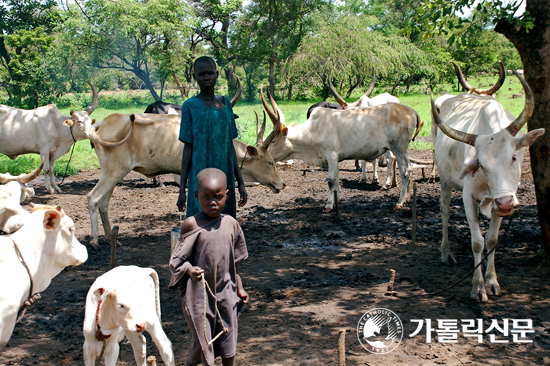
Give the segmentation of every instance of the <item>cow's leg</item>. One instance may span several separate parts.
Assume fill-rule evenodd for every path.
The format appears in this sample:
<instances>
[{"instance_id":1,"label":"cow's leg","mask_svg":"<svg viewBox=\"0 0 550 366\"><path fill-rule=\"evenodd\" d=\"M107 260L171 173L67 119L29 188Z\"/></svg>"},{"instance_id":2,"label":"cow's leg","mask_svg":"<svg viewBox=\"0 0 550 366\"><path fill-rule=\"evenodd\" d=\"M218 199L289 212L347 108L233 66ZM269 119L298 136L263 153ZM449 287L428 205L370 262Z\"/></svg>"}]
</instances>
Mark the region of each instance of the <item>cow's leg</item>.
<instances>
[{"instance_id":1,"label":"cow's leg","mask_svg":"<svg viewBox=\"0 0 550 366\"><path fill-rule=\"evenodd\" d=\"M44 162L43 170L46 190L51 194L54 194L55 192L51 184L50 177L52 169L53 169L51 165L52 163L50 159L52 156L49 151L49 146L46 146L45 149L40 149L40 154Z\"/></svg>"},{"instance_id":2,"label":"cow's leg","mask_svg":"<svg viewBox=\"0 0 550 366\"><path fill-rule=\"evenodd\" d=\"M366 166L367 162L365 160L361 160L361 170L362 172L361 177L359 181L359 183L365 182L366 184L366 175L367 171Z\"/></svg>"},{"instance_id":3,"label":"cow's leg","mask_svg":"<svg viewBox=\"0 0 550 366\"><path fill-rule=\"evenodd\" d=\"M463 201L466 215L470 229L472 250L474 255L474 265L478 265L481 261L484 245L484 240L479 226L478 211L477 205L479 204L472 196L466 186L463 192ZM471 298L477 301L488 301L487 293L485 289L483 276L481 266L479 266L474 272L472 284Z\"/></svg>"},{"instance_id":4,"label":"cow's leg","mask_svg":"<svg viewBox=\"0 0 550 366\"><path fill-rule=\"evenodd\" d=\"M435 156L435 152L436 151L432 150L432 159L433 161L432 170L430 174L430 177L428 181L430 183L435 183L436 175L436 169Z\"/></svg>"},{"instance_id":5,"label":"cow's leg","mask_svg":"<svg viewBox=\"0 0 550 366\"><path fill-rule=\"evenodd\" d=\"M373 176L372 183L375 184L379 184L379 180L378 171L379 166L378 161L379 163L379 158L376 158L376 159L372 161L373 169Z\"/></svg>"},{"instance_id":6,"label":"cow's leg","mask_svg":"<svg viewBox=\"0 0 550 366\"><path fill-rule=\"evenodd\" d=\"M96 359L101 354L101 350L104 342L97 341L94 335L85 335L85 341L83 346L83 350L84 366L95 366Z\"/></svg>"},{"instance_id":7,"label":"cow's leg","mask_svg":"<svg viewBox=\"0 0 550 366\"><path fill-rule=\"evenodd\" d=\"M329 194L326 206L324 212L330 212L333 208L335 203L334 198L335 193L336 195L336 200L339 201L339 178L338 155L336 152L331 152L326 155L328 166L328 176Z\"/></svg>"},{"instance_id":8,"label":"cow's leg","mask_svg":"<svg viewBox=\"0 0 550 366\"><path fill-rule=\"evenodd\" d=\"M395 158L400 171L402 186L400 196L395 208L396 209L402 208L404 204L410 200L411 182L411 172L410 163L407 155L407 151L408 150L404 149L403 153L395 153Z\"/></svg>"},{"instance_id":9,"label":"cow's leg","mask_svg":"<svg viewBox=\"0 0 550 366\"><path fill-rule=\"evenodd\" d=\"M355 167L356 171L362 171L362 162L361 165L358 159L356 159L355 162Z\"/></svg>"},{"instance_id":10,"label":"cow's leg","mask_svg":"<svg viewBox=\"0 0 550 366\"><path fill-rule=\"evenodd\" d=\"M13 312L9 312L2 314L2 324L0 324L0 351L4 348L8 342L13 332L14 328L16 324L17 314L18 302L12 305ZM6 301L5 299L2 301Z\"/></svg>"},{"instance_id":11,"label":"cow's leg","mask_svg":"<svg viewBox=\"0 0 550 366\"><path fill-rule=\"evenodd\" d=\"M146 366L146 340L142 333L138 333L131 331L125 331L125 334L132 346L137 366Z\"/></svg>"},{"instance_id":12,"label":"cow's leg","mask_svg":"<svg viewBox=\"0 0 550 366\"><path fill-rule=\"evenodd\" d=\"M156 187L165 187L161 179L160 175L153 177L153 185Z\"/></svg>"},{"instance_id":13,"label":"cow's leg","mask_svg":"<svg viewBox=\"0 0 550 366\"><path fill-rule=\"evenodd\" d=\"M495 252L492 252L487 259L487 266L485 276L485 288L487 293L492 294L496 296L500 296L500 287L498 282L496 273L494 260ZM498 232L502 221L502 217L498 216L493 209L489 229L485 237L486 248L488 252L492 250L496 245L498 240Z\"/></svg>"},{"instance_id":14,"label":"cow's leg","mask_svg":"<svg viewBox=\"0 0 550 366\"><path fill-rule=\"evenodd\" d=\"M119 334L121 331L120 329L116 331L106 340L105 345L104 358L105 366L116 366L119 354L120 347L119 346Z\"/></svg>"},{"instance_id":15,"label":"cow's leg","mask_svg":"<svg viewBox=\"0 0 550 366\"><path fill-rule=\"evenodd\" d=\"M394 186L397 186L396 179L395 169L396 167L396 160L391 152L392 151L387 151L386 153L379 158L380 159L385 156L385 157L387 161L386 167L387 165L387 173L385 185L382 188L382 190L386 190L389 189Z\"/></svg>"},{"instance_id":16,"label":"cow's leg","mask_svg":"<svg viewBox=\"0 0 550 366\"><path fill-rule=\"evenodd\" d=\"M170 366L174 366L175 364L174 356L172 348L172 344L164 332L160 323L151 326L147 328L147 332L149 333L153 341L157 347L165 365Z\"/></svg>"},{"instance_id":17,"label":"cow's leg","mask_svg":"<svg viewBox=\"0 0 550 366\"><path fill-rule=\"evenodd\" d=\"M55 156L53 152L51 152L50 155L50 163L51 161L50 167L51 167L50 171L50 175L51 185L53 189L59 193L62 193L62 191L59 187L56 182L55 171Z\"/></svg>"},{"instance_id":18,"label":"cow's leg","mask_svg":"<svg viewBox=\"0 0 550 366\"><path fill-rule=\"evenodd\" d=\"M108 217L108 209L109 201L114 189L116 183L123 179L130 170L123 167L118 167L109 171L103 170L100 180L87 196L89 208L91 225L91 234L92 238L90 243L96 250L99 240L98 211L99 211L106 237L110 239L111 229Z\"/></svg>"},{"instance_id":19,"label":"cow's leg","mask_svg":"<svg viewBox=\"0 0 550 366\"><path fill-rule=\"evenodd\" d=\"M447 184L443 181L441 181L440 210L442 222L442 229L441 254L441 262L449 265L456 264L457 262L452 253L450 248L448 234L449 225L448 224L450 216L450 207L452 188Z\"/></svg>"}]
</instances>

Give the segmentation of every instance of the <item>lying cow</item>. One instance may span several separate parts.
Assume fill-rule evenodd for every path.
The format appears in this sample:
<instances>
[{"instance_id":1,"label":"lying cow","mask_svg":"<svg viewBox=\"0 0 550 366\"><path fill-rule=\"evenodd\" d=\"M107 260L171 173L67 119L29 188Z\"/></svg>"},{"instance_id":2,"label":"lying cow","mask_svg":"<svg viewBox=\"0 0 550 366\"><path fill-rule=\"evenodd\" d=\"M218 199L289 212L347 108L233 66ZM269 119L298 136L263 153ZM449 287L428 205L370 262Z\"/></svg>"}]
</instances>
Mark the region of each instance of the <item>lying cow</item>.
<instances>
[{"instance_id":1,"label":"lying cow","mask_svg":"<svg viewBox=\"0 0 550 366\"><path fill-rule=\"evenodd\" d=\"M19 205L34 195L34 189L25 185L34 179L39 175L44 163L42 162L38 169L31 173L15 176L0 173L0 183L6 183L0 186L0 231L10 234L18 230L23 225L25 220L31 214Z\"/></svg>"},{"instance_id":2,"label":"lying cow","mask_svg":"<svg viewBox=\"0 0 550 366\"><path fill-rule=\"evenodd\" d=\"M32 212L22 228L8 236L0 236L0 292L0 350L5 346L10 338L16 323L24 314L24 303L32 296L45 290L49 285L52 279L67 266L75 266L84 263L88 257L86 248L76 239L74 223L64 212L60 206L33 205ZM33 288L28 273L23 264L23 260L27 265L32 277ZM16 247L20 252L22 258L18 257Z\"/></svg>"},{"instance_id":3,"label":"lying cow","mask_svg":"<svg viewBox=\"0 0 550 366\"><path fill-rule=\"evenodd\" d=\"M56 106L52 104L31 110L26 110L0 105L0 152L13 159L22 154L35 153L40 154L44 162L45 189L51 194L62 191L56 184L54 175L55 165L55 160L67 153L76 141L88 138L87 133L92 124L90 116L98 105L98 94L94 86L90 83L93 93L93 98L90 106L84 111L71 111L70 116L63 116Z\"/></svg>"},{"instance_id":4,"label":"lying cow","mask_svg":"<svg viewBox=\"0 0 550 366\"><path fill-rule=\"evenodd\" d=\"M503 218L513 214L515 206L519 204L516 193L520 182L524 148L531 145L535 140L544 134L544 129L533 130L524 135L520 130L528 121L534 110L534 98L529 86L519 74L515 73L522 84L526 94L524 110L516 119L491 96L472 93L464 93L444 101L438 112L432 96L432 135L434 139L434 154L441 181L441 197L440 201L442 225L441 261L445 263L457 263L450 249L448 237L451 195L453 189L462 192L464 207L471 234L471 242L475 265L480 264L484 250L491 251L497 243L499 229ZM487 293L500 295L500 286L497 280L493 251L487 258L485 279L479 266L474 273L471 295L473 300L488 301ZM479 224L479 211L491 220L484 240ZM505 67L501 64L502 75Z\"/></svg>"},{"instance_id":5,"label":"lying cow","mask_svg":"<svg viewBox=\"0 0 550 366\"><path fill-rule=\"evenodd\" d=\"M397 103L390 103L374 107L339 111L322 108L315 109L308 120L299 126L286 126L283 113L277 105L274 99L270 97L270 101L274 109L273 111L262 98L267 113L275 124L278 114L281 118L280 126L275 126L276 135L269 147L269 151L275 160L279 161L292 158L301 159L307 163L317 165L327 162L329 170L328 174L329 194L325 208L325 212L330 212L339 196L339 173L338 162L343 160L354 159L372 160L390 150L394 153L401 173L402 187L399 199L395 207L400 209L410 198L410 173L409 160L407 154L409 143L421 126L421 121L418 113L411 108Z\"/></svg>"},{"instance_id":6,"label":"lying cow","mask_svg":"<svg viewBox=\"0 0 550 366\"><path fill-rule=\"evenodd\" d=\"M180 117L176 115L132 114L121 114L115 113L94 124L90 132L90 138L96 145L95 149L101 168L101 178L94 188L88 195L91 225L92 246L97 247L99 237L98 218L98 210L100 215L105 233L109 235L111 231L108 215L109 200L117 183L133 170L150 177L161 174L179 174L181 170L181 160L184 144L179 141ZM275 194L285 187L283 181L275 166L274 161L267 149L275 134L274 132L257 148L237 140L233 140L237 158L243 177L247 176L271 188Z\"/></svg>"},{"instance_id":7,"label":"lying cow","mask_svg":"<svg viewBox=\"0 0 550 366\"><path fill-rule=\"evenodd\" d=\"M104 348L105 366L116 366L119 352L119 343L126 336L132 346L137 366L146 366L146 340L142 332L147 331L158 348L165 365L174 366L175 362L171 343L162 328L159 292L159 280L156 271L151 268L142 268L134 266L121 266L113 269L97 278L90 288L87 294L83 330L85 341L83 347L84 362L85 366L94 366L97 358L101 355L102 346Z\"/></svg>"}]
</instances>

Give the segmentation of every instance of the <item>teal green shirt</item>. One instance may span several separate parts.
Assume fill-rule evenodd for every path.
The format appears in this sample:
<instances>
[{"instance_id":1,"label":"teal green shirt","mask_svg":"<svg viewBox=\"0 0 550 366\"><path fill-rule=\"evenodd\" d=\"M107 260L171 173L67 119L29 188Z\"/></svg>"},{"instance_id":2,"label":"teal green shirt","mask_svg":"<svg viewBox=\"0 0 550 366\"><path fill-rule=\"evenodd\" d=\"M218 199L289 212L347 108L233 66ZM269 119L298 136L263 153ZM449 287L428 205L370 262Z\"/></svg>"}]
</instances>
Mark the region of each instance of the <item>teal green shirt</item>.
<instances>
[{"instance_id":1,"label":"teal green shirt","mask_svg":"<svg viewBox=\"0 0 550 366\"><path fill-rule=\"evenodd\" d=\"M221 109L207 106L203 101L196 97L192 97L183 103L181 113L181 120L179 140L185 143L193 143L192 163L188 178L188 185L186 211L186 217L194 216L201 211L199 203L195 196L197 188L196 179L198 173L205 168L217 168L223 171L227 177L227 187L229 194L223 213L236 217L235 177L234 172L233 139L239 137L231 104L228 98L224 97L225 106Z\"/></svg>"}]
</instances>

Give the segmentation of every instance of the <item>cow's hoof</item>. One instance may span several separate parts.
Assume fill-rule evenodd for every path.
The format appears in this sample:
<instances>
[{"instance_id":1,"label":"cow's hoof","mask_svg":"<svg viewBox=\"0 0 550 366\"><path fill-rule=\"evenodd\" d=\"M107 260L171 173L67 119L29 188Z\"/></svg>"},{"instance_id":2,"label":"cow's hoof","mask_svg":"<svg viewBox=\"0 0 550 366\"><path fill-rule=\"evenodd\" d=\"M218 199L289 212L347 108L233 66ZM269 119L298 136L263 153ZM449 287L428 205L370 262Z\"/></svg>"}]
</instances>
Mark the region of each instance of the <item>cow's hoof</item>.
<instances>
[{"instance_id":1,"label":"cow's hoof","mask_svg":"<svg viewBox=\"0 0 550 366\"><path fill-rule=\"evenodd\" d=\"M379 184L379 180L377 179L373 179L371 183L374 184Z\"/></svg>"},{"instance_id":2,"label":"cow's hoof","mask_svg":"<svg viewBox=\"0 0 550 366\"><path fill-rule=\"evenodd\" d=\"M362 179L361 179L357 182L360 183L367 183L367 181Z\"/></svg>"},{"instance_id":3,"label":"cow's hoof","mask_svg":"<svg viewBox=\"0 0 550 366\"><path fill-rule=\"evenodd\" d=\"M501 294L500 286L496 280L492 281L486 281L485 286L486 292L492 295L496 296L500 296Z\"/></svg>"},{"instance_id":4,"label":"cow's hoof","mask_svg":"<svg viewBox=\"0 0 550 366\"><path fill-rule=\"evenodd\" d=\"M457 262L453 255L451 254L447 255L449 256L442 256L441 258L441 262L447 265L452 266L457 264Z\"/></svg>"},{"instance_id":5,"label":"cow's hoof","mask_svg":"<svg viewBox=\"0 0 550 366\"><path fill-rule=\"evenodd\" d=\"M402 209L403 208L403 204L397 204L394 208L394 210Z\"/></svg>"},{"instance_id":6,"label":"cow's hoof","mask_svg":"<svg viewBox=\"0 0 550 366\"><path fill-rule=\"evenodd\" d=\"M488 302L488 297L485 291L481 291L483 292L472 292L471 295L471 299L477 302Z\"/></svg>"},{"instance_id":7,"label":"cow's hoof","mask_svg":"<svg viewBox=\"0 0 550 366\"><path fill-rule=\"evenodd\" d=\"M95 251L98 251L99 249L98 244L96 242L92 241L91 240L90 245Z\"/></svg>"},{"instance_id":8,"label":"cow's hoof","mask_svg":"<svg viewBox=\"0 0 550 366\"><path fill-rule=\"evenodd\" d=\"M330 208L325 208L323 211L323 213L329 213L333 210Z\"/></svg>"},{"instance_id":9,"label":"cow's hoof","mask_svg":"<svg viewBox=\"0 0 550 366\"><path fill-rule=\"evenodd\" d=\"M391 185L383 185L385 186L381 187L381 190L389 190L391 187Z\"/></svg>"},{"instance_id":10,"label":"cow's hoof","mask_svg":"<svg viewBox=\"0 0 550 366\"><path fill-rule=\"evenodd\" d=\"M429 178L428 183L435 183L435 178Z\"/></svg>"},{"instance_id":11,"label":"cow's hoof","mask_svg":"<svg viewBox=\"0 0 550 366\"><path fill-rule=\"evenodd\" d=\"M60 187L55 187L55 190L59 193L63 193L62 189L58 188Z\"/></svg>"},{"instance_id":12,"label":"cow's hoof","mask_svg":"<svg viewBox=\"0 0 550 366\"><path fill-rule=\"evenodd\" d=\"M51 195L55 194L55 191L52 187L49 191L49 194L53 194Z\"/></svg>"}]
</instances>

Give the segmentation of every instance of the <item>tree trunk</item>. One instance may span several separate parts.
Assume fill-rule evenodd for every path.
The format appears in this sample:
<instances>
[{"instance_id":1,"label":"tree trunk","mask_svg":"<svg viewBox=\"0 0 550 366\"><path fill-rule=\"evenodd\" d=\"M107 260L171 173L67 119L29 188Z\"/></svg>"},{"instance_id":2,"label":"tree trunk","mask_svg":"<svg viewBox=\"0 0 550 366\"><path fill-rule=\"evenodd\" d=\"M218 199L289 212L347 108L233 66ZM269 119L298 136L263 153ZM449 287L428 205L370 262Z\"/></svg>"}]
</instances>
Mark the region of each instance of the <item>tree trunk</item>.
<instances>
[{"instance_id":1,"label":"tree trunk","mask_svg":"<svg viewBox=\"0 0 550 366\"><path fill-rule=\"evenodd\" d=\"M274 72L275 60L275 56L273 51L269 61L269 75L270 91L273 97L275 98L275 89Z\"/></svg>"},{"instance_id":2,"label":"tree trunk","mask_svg":"<svg viewBox=\"0 0 550 366\"><path fill-rule=\"evenodd\" d=\"M537 207L543 240L546 260L550 259L550 55L550 3L546 0L527 0L526 9L535 20L533 29L527 33L524 28L520 28L515 24L511 24L501 19L497 24L495 31L502 34L512 42L518 51L524 66L524 76L533 91L535 102L534 112L528 123L528 131L540 128L545 128L545 134L536 140L530 149L531 164L537 202Z\"/></svg>"},{"instance_id":3,"label":"tree trunk","mask_svg":"<svg viewBox=\"0 0 550 366\"><path fill-rule=\"evenodd\" d=\"M161 100L159 96L155 90L152 83L150 79L149 73L146 72L136 67L136 68L133 69L134 74L141 80L142 80L145 85L145 87L149 90L155 101L157 101Z\"/></svg>"},{"instance_id":4,"label":"tree trunk","mask_svg":"<svg viewBox=\"0 0 550 366\"><path fill-rule=\"evenodd\" d=\"M287 97L287 101L290 101L292 97L293 84L291 83L290 82L288 86Z\"/></svg>"}]
</instances>

